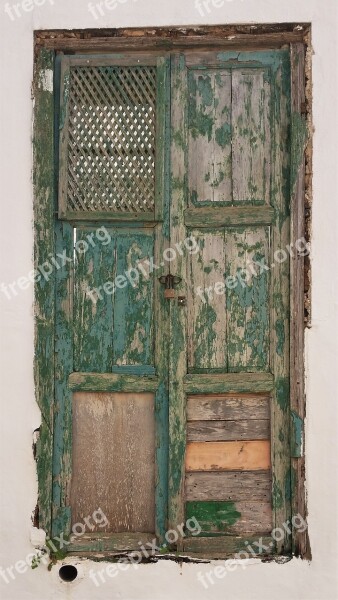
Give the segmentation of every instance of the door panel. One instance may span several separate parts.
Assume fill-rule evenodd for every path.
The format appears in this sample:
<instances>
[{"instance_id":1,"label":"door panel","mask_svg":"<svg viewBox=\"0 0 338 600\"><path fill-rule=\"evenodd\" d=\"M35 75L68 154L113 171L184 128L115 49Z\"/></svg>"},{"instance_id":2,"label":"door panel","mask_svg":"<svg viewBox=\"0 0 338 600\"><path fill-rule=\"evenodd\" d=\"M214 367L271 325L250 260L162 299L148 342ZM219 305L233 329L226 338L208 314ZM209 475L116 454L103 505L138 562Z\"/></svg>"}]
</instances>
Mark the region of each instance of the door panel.
<instances>
[{"instance_id":1,"label":"door panel","mask_svg":"<svg viewBox=\"0 0 338 600\"><path fill-rule=\"evenodd\" d=\"M72 523L82 523L84 519L93 513L93 507L101 508L108 522L106 528L99 527L95 530L107 532L150 532L155 530L155 498L154 494L155 476L155 439L154 394L149 394L76 392L73 396L73 474L71 495Z\"/></svg>"},{"instance_id":2,"label":"door panel","mask_svg":"<svg viewBox=\"0 0 338 600\"><path fill-rule=\"evenodd\" d=\"M154 329L153 325L154 311L154 279L149 273L148 261L154 256L154 229L142 231L129 231L114 229L107 227L104 245L98 241L83 254L76 254L75 260L74 319L75 371L110 372L118 367L132 365L143 367L143 371L154 372ZM95 229L77 229L77 246L81 240L86 241L91 234L95 236Z\"/></svg>"}]
</instances>

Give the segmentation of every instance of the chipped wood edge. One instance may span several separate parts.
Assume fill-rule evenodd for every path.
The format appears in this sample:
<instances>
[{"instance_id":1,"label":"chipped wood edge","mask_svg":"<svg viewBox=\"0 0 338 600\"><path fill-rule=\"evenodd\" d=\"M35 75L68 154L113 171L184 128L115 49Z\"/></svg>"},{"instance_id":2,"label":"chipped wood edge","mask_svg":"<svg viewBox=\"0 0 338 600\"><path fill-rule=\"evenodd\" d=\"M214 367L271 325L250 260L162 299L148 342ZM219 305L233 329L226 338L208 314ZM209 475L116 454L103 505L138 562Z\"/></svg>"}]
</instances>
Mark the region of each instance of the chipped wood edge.
<instances>
[{"instance_id":1,"label":"chipped wood edge","mask_svg":"<svg viewBox=\"0 0 338 600\"><path fill-rule=\"evenodd\" d=\"M291 444L292 488L292 515L300 514L306 521L307 512L305 478L304 429L305 411L306 407L304 373L304 267L304 258L298 254L291 259L291 309L290 314L291 318L290 329L291 333L290 348L291 379L290 384L291 428L292 435ZM307 122L304 112L306 99L305 86L305 47L303 43L291 44L291 106L294 125L292 131L292 144L296 146L296 140L300 137L299 128L303 129L304 146L300 148L297 163L294 167L294 185L291 196L291 239L296 240L305 237L305 145L307 134ZM292 550L295 555L307 559L311 559L311 550L307 528L303 533L294 528L292 534Z\"/></svg>"},{"instance_id":2,"label":"chipped wood edge","mask_svg":"<svg viewBox=\"0 0 338 600\"><path fill-rule=\"evenodd\" d=\"M34 96L33 154L34 226L34 264L35 270L49 259L49 255L54 253L54 202L55 198L54 167L54 104L53 89L54 51L42 49L37 52L34 68L34 80L33 84ZM54 378L54 279L53 273L47 281L36 281L34 290L35 302L34 308L35 320L35 347L34 376L36 400L41 412L41 424L36 449L38 484L38 526L49 534L51 530L52 480L53 415Z\"/></svg>"}]
</instances>

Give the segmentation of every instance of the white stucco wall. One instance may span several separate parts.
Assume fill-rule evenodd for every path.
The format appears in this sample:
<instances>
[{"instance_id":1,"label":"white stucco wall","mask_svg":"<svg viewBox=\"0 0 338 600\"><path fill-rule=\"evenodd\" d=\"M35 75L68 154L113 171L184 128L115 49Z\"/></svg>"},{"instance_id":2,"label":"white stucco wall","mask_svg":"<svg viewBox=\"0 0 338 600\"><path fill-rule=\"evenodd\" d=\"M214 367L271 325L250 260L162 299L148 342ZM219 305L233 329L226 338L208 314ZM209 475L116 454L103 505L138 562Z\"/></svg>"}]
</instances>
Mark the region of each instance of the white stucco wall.
<instances>
[{"instance_id":1,"label":"white stucco wall","mask_svg":"<svg viewBox=\"0 0 338 600\"><path fill-rule=\"evenodd\" d=\"M254 563L228 574L206 590L197 578L197 573L211 570L210 565L186 565L164 562L122 572L97 588L87 575L93 564L88 562L81 568L80 576L72 585L61 582L55 567L50 574L44 566L16 575L7 585L0 576L0 597L4 600L94 599L156 600L174 598L201 600L218 599L333 600L338 598L337 577L337 436L336 430L338 397L337 390L338 351L337 294L338 290L337 245L338 220L337 181L337 31L338 19L335 0L228 0L202 17L194 5L194 0L132 0L120 1L114 10L106 10L106 17L95 20L89 11L86 0L39 0L41 6L12 19L4 11L5 0L1 0L0 14L1 28L1 160L2 268L0 282L11 282L32 270L32 230L31 139L32 105L30 92L33 60L33 30L43 28L76 28L272 22L313 22L314 138L314 187L312 253L312 328L306 336L307 382L307 458L309 526L313 558L312 564L295 559L284 565ZM37 489L35 467L31 450L33 430L40 425L40 415L34 399L33 378L33 291L29 288L10 300L0 293L3 334L1 342L1 386L3 405L1 415L1 566L5 569L24 559L30 552L31 513L36 503Z\"/></svg>"}]
</instances>

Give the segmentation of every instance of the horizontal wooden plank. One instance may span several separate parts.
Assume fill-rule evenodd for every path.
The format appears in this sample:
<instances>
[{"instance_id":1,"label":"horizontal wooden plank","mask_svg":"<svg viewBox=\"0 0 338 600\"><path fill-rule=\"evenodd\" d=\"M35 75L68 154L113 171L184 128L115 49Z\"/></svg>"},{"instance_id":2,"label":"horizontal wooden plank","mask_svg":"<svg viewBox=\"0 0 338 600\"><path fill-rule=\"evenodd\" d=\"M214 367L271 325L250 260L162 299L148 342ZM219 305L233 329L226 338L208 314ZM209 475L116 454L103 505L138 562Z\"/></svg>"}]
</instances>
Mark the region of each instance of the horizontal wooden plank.
<instances>
[{"instance_id":1,"label":"horizontal wooden plank","mask_svg":"<svg viewBox=\"0 0 338 600\"><path fill-rule=\"evenodd\" d=\"M186 471L208 471L231 470L264 470L269 469L271 465L270 454L270 441L245 441L243 442L188 442L186 449Z\"/></svg>"},{"instance_id":2,"label":"horizontal wooden plank","mask_svg":"<svg viewBox=\"0 0 338 600\"><path fill-rule=\"evenodd\" d=\"M195 394L207 393L211 394L215 393L238 392L269 392L273 389L274 379L273 375L269 373L242 373L189 374L184 377L184 386L186 393Z\"/></svg>"},{"instance_id":3,"label":"horizontal wooden plank","mask_svg":"<svg viewBox=\"0 0 338 600\"><path fill-rule=\"evenodd\" d=\"M103 52L122 50L152 50L158 47L168 51L173 48L225 48L229 49L236 48L280 48L286 43L304 42L305 24L303 30L273 32L265 33L237 33L231 25L228 34L218 35L211 30L208 36L205 30L202 35L180 35L178 31L174 37L156 35L156 30L152 29L152 35L144 35L140 32L135 33L123 32L117 37L114 31L114 36L106 37L102 30L102 37L80 38L80 33L71 37L59 37L57 31L53 32L53 37L42 37L39 31L38 44L48 48L66 51L69 50ZM44 31L43 36L47 36Z\"/></svg>"},{"instance_id":4,"label":"horizontal wooden plank","mask_svg":"<svg viewBox=\"0 0 338 600\"><path fill-rule=\"evenodd\" d=\"M59 219L70 221L108 221L112 222L115 221L119 222L124 221L141 222L155 222L155 217L154 213L148 212L137 213L131 212L116 212L106 211L102 212L98 211L79 211L73 212L68 211L59 214Z\"/></svg>"},{"instance_id":5,"label":"horizontal wooden plank","mask_svg":"<svg viewBox=\"0 0 338 600\"><path fill-rule=\"evenodd\" d=\"M141 376L125 374L114 374L84 373L72 373L69 377L69 388L74 391L120 392L147 392L156 391L158 384L158 377L154 376Z\"/></svg>"},{"instance_id":6,"label":"horizontal wooden plank","mask_svg":"<svg viewBox=\"0 0 338 600\"><path fill-rule=\"evenodd\" d=\"M269 420L246 419L234 421L233 420L225 421L192 421L187 423L187 440L199 442L218 441L227 441L265 439L270 439L270 424Z\"/></svg>"},{"instance_id":7,"label":"horizontal wooden plank","mask_svg":"<svg viewBox=\"0 0 338 600\"><path fill-rule=\"evenodd\" d=\"M221 472L191 472L186 474L185 485L185 497L187 501L200 500L198 501L209 500L239 501L249 499L252 501L263 501L270 502L271 498L271 473L268 469L264 471L243 471Z\"/></svg>"},{"instance_id":8,"label":"horizontal wooden plank","mask_svg":"<svg viewBox=\"0 0 338 600\"><path fill-rule=\"evenodd\" d=\"M241 395L229 395L215 396L194 395L187 398L187 421L205 421L209 420L220 421L270 420L270 396L249 394ZM229 424L223 426L229 428Z\"/></svg>"},{"instance_id":9,"label":"horizontal wooden plank","mask_svg":"<svg viewBox=\"0 0 338 600\"><path fill-rule=\"evenodd\" d=\"M257 533L266 534L271 532L272 528L272 514L271 503L267 502L255 502L249 501L237 502L229 501L225 502L219 501L194 501L186 503L186 519L195 518L199 524L201 531L201 535L208 533L223 533L234 534Z\"/></svg>"},{"instance_id":10,"label":"horizontal wooden plank","mask_svg":"<svg viewBox=\"0 0 338 600\"><path fill-rule=\"evenodd\" d=\"M223 558L239 552L243 553L239 558L245 558L244 552L247 552L247 557L250 558L254 557L247 547L251 546L258 558L261 555L273 554L275 544L271 536L225 536L212 538L208 537L192 537L183 539L183 548L185 552L190 553L202 554L207 557L212 558Z\"/></svg>"},{"instance_id":11,"label":"horizontal wooden plank","mask_svg":"<svg viewBox=\"0 0 338 600\"><path fill-rule=\"evenodd\" d=\"M140 550L140 543L144 544L151 543L155 537L155 533L139 533L109 533L85 534L78 537L73 536L71 542L67 547L67 552L78 552L95 551L99 552L110 551L118 553L130 550Z\"/></svg>"},{"instance_id":12,"label":"horizontal wooden plank","mask_svg":"<svg viewBox=\"0 0 338 600\"><path fill-rule=\"evenodd\" d=\"M195 208L190 208L185 211L184 216L186 226L191 227L201 227L199 228L250 225L268 225L273 222L274 214L274 208L267 206L242 206L238 207L230 206L229 207L219 206L217 204L214 206L203 206Z\"/></svg>"}]
</instances>

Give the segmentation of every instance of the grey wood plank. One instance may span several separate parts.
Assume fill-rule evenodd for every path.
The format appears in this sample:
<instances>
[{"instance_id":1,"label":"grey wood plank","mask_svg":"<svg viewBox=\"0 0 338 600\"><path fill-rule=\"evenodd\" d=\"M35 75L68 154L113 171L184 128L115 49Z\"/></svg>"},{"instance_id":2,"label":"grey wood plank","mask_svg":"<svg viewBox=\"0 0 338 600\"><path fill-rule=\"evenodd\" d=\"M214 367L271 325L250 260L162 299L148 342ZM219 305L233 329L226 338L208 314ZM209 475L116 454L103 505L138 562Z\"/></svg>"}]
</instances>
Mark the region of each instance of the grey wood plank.
<instances>
[{"instance_id":1,"label":"grey wood plank","mask_svg":"<svg viewBox=\"0 0 338 600\"><path fill-rule=\"evenodd\" d=\"M270 439L270 424L269 420L243 419L244 420L210 421L191 421L187 423L187 441L216 441L239 440Z\"/></svg>"},{"instance_id":2,"label":"grey wood plank","mask_svg":"<svg viewBox=\"0 0 338 600\"><path fill-rule=\"evenodd\" d=\"M187 417L188 421L214 420L217 421L223 420L264 419L270 419L270 401L268 396L262 396L250 394L234 396L236 395L221 396L190 396L187 400Z\"/></svg>"},{"instance_id":3,"label":"grey wood plank","mask_svg":"<svg viewBox=\"0 0 338 600\"><path fill-rule=\"evenodd\" d=\"M186 501L220 500L229 501L239 501L249 499L252 501L263 501L270 502L271 498L271 473L268 469L267 471L253 471L213 472L191 472L186 474L185 485Z\"/></svg>"}]
</instances>

